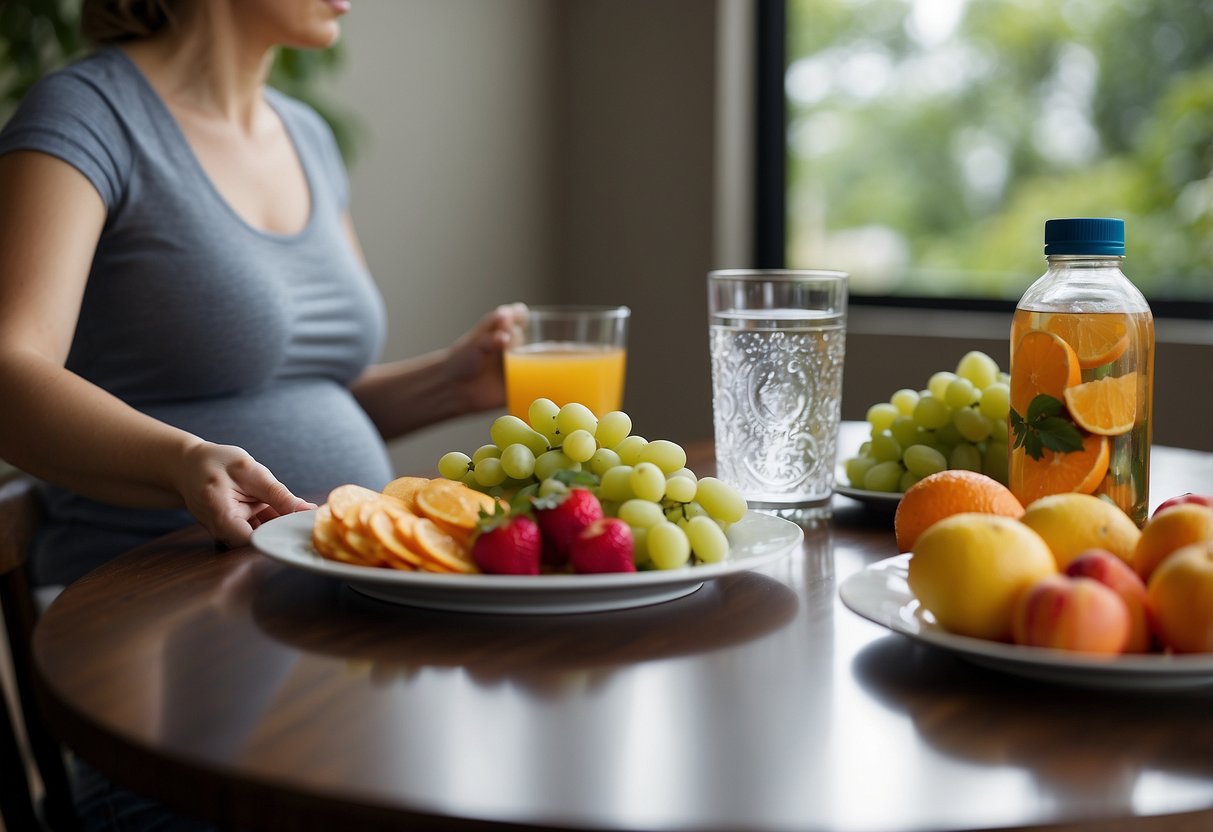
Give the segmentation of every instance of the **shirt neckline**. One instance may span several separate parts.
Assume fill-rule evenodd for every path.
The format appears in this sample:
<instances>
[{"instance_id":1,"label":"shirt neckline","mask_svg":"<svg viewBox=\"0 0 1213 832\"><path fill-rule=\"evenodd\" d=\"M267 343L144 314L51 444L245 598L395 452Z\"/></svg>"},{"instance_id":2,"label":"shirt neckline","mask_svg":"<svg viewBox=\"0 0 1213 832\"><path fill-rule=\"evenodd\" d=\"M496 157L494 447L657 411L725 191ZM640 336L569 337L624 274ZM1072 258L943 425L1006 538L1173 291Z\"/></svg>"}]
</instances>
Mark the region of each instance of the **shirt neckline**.
<instances>
[{"instance_id":1,"label":"shirt neckline","mask_svg":"<svg viewBox=\"0 0 1213 832\"><path fill-rule=\"evenodd\" d=\"M202 164L172 111L135 62L119 46L109 46L104 51L114 53L134 76L140 88L166 120L174 137L194 173L204 184L205 188L228 215L249 232L264 239L285 243L297 241L307 236L315 224L317 212L317 191L310 161L303 151L294 127L275 103L272 88L266 88L264 99L281 121L304 174L309 196L309 209L306 221L298 231L282 233L257 227L244 218L231 204L218 188Z\"/></svg>"}]
</instances>

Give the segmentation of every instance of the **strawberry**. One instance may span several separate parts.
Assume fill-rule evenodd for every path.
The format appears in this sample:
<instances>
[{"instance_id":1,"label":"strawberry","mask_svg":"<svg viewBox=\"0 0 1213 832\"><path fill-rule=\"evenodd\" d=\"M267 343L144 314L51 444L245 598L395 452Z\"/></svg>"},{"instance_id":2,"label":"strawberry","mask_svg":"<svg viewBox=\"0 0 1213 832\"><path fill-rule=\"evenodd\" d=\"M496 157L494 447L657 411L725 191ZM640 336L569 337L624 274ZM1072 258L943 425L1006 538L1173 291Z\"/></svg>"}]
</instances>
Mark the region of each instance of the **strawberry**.
<instances>
[{"instance_id":1,"label":"strawberry","mask_svg":"<svg viewBox=\"0 0 1213 832\"><path fill-rule=\"evenodd\" d=\"M635 572L633 556L634 542L630 527L623 521L616 518L602 518L588 525L573 542L570 553L570 561L574 571L580 573Z\"/></svg>"},{"instance_id":2,"label":"strawberry","mask_svg":"<svg viewBox=\"0 0 1213 832\"><path fill-rule=\"evenodd\" d=\"M573 540L589 525L603 517L603 510L596 496L585 488L572 488L568 491L535 500L536 518L544 539L545 560L560 566L567 561Z\"/></svg>"},{"instance_id":3,"label":"strawberry","mask_svg":"<svg viewBox=\"0 0 1213 832\"><path fill-rule=\"evenodd\" d=\"M539 573L542 544L539 527L533 518L526 514L508 515L499 506L494 515L482 517L472 550L473 560L484 573L534 575Z\"/></svg>"}]
</instances>

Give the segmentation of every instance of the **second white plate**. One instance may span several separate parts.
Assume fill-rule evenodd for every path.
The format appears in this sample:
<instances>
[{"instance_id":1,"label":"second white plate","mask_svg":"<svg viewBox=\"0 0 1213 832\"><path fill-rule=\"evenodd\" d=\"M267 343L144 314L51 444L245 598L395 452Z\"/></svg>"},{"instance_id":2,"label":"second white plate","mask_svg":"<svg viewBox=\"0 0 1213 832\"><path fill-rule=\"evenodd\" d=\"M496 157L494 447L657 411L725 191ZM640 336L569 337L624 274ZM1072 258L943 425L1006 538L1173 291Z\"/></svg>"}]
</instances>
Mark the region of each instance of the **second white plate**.
<instances>
[{"instance_id":1,"label":"second white plate","mask_svg":"<svg viewBox=\"0 0 1213 832\"><path fill-rule=\"evenodd\" d=\"M1170 690L1213 684L1213 654L1187 655L1128 655L1101 657L1067 651L1016 645L962 636L947 632L921 607L908 586L906 579L910 555L902 554L870 565L846 578L839 587L841 600L852 611L895 632L938 648L948 650L973 663L1021 676L1068 684L1102 688Z\"/></svg>"},{"instance_id":2,"label":"second white plate","mask_svg":"<svg viewBox=\"0 0 1213 832\"><path fill-rule=\"evenodd\" d=\"M670 600L695 592L705 581L765 566L796 551L804 538L801 527L784 519L752 511L729 529L730 553L724 562L666 570L588 575L563 574L531 576L505 575L448 575L359 566L328 560L317 553L311 543L314 510L278 517L255 530L251 542L265 554L290 566L344 580L361 593L390 602L446 610L488 613L536 614L580 613L636 607Z\"/></svg>"},{"instance_id":3,"label":"second white plate","mask_svg":"<svg viewBox=\"0 0 1213 832\"><path fill-rule=\"evenodd\" d=\"M834 491L839 494L854 499L871 507L890 510L895 510L903 494L899 492L880 492L854 488L844 484L841 480L835 482Z\"/></svg>"}]
</instances>

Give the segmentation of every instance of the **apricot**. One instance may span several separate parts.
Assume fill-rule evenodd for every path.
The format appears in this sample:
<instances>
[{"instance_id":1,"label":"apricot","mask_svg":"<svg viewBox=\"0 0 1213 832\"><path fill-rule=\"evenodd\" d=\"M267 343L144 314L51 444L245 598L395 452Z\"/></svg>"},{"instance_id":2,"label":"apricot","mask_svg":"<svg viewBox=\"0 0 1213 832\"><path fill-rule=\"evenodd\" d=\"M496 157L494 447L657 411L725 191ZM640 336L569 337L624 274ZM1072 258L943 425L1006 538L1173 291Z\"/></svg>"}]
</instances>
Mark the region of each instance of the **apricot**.
<instances>
[{"instance_id":1,"label":"apricot","mask_svg":"<svg viewBox=\"0 0 1213 832\"><path fill-rule=\"evenodd\" d=\"M1141 578L1148 584L1152 574L1171 553L1190 544L1213 539L1213 508L1196 503L1183 503L1156 514L1145 525L1133 551L1130 563Z\"/></svg>"},{"instance_id":2,"label":"apricot","mask_svg":"<svg viewBox=\"0 0 1213 832\"><path fill-rule=\"evenodd\" d=\"M1153 573L1148 583L1148 595L1158 633L1164 646L1178 653L1213 652L1213 539L1181 547L1168 555ZM1167 514L1180 510L1174 507Z\"/></svg>"},{"instance_id":3,"label":"apricot","mask_svg":"<svg viewBox=\"0 0 1213 832\"><path fill-rule=\"evenodd\" d=\"M1081 553L1067 565L1064 573L1071 577L1085 577L1093 579L1107 586L1118 594L1125 603L1130 617L1130 634L1123 651L1127 653L1144 653L1150 651L1153 640L1153 631L1148 606L1146 585L1130 566L1112 553L1102 549L1090 549Z\"/></svg>"},{"instance_id":4,"label":"apricot","mask_svg":"<svg viewBox=\"0 0 1213 832\"><path fill-rule=\"evenodd\" d=\"M1100 654L1117 654L1123 651L1129 639L1131 622L1127 605L1114 590L1095 579L1058 574L1043 578L1027 589L1015 604L1012 622L1013 640L1018 644Z\"/></svg>"}]
</instances>

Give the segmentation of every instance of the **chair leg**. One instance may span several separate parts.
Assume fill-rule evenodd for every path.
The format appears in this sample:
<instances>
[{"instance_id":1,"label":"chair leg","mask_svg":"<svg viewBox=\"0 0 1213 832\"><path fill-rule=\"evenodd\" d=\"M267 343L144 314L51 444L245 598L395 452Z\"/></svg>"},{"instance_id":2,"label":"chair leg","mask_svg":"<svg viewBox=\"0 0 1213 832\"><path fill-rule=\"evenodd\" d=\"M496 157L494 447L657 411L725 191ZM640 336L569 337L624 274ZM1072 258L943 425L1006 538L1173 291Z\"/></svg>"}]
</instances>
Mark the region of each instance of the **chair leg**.
<instances>
[{"instance_id":1,"label":"chair leg","mask_svg":"<svg viewBox=\"0 0 1213 832\"><path fill-rule=\"evenodd\" d=\"M39 825L32 803L30 787L26 772L26 762L20 748L7 703L0 700L0 748L4 773L0 778L0 816L8 830L38 829Z\"/></svg>"},{"instance_id":2,"label":"chair leg","mask_svg":"<svg viewBox=\"0 0 1213 832\"><path fill-rule=\"evenodd\" d=\"M33 686L33 667L31 649L33 627L36 616L26 570L20 567L0 577L0 597L4 598L4 620L8 632L20 703L29 746L44 786L42 814L47 826L56 832L69 832L78 828L72 792L61 744L49 733L40 717Z\"/></svg>"}]
</instances>

